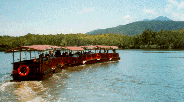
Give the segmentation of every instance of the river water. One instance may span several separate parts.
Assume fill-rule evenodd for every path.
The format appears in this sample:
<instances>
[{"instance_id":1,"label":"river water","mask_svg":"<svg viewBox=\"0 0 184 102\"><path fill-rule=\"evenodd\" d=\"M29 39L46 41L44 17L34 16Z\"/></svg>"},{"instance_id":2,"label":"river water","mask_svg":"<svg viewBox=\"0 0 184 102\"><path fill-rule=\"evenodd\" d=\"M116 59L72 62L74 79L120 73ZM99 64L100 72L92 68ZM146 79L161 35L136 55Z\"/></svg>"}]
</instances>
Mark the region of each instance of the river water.
<instances>
[{"instance_id":1,"label":"river water","mask_svg":"<svg viewBox=\"0 0 184 102\"><path fill-rule=\"evenodd\" d=\"M12 71L12 53L6 54L4 52L0 52L0 101L8 101L21 102L28 101L33 102L38 101L45 102L49 101L58 102L69 101L84 102L88 101L92 102L96 101L103 102L120 101L118 102L127 101L140 101L144 102L151 101L184 101L184 51L176 51L146 50L118 50L121 60L119 61L100 63L71 67L63 70L55 74L48 79L41 81L32 81L14 82L10 82L11 78L10 75ZM16 56L19 56L19 53L15 53Z\"/></svg>"}]
</instances>

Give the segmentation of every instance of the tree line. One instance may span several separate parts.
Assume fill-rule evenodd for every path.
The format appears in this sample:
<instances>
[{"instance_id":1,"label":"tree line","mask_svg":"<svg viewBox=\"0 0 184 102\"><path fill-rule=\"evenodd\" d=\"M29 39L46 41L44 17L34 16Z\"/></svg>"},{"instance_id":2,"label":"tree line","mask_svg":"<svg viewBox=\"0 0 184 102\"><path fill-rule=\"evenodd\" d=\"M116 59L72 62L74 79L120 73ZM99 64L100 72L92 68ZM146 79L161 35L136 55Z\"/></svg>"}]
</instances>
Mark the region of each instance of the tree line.
<instances>
[{"instance_id":1,"label":"tree line","mask_svg":"<svg viewBox=\"0 0 184 102\"><path fill-rule=\"evenodd\" d=\"M48 35L44 35L32 34L28 33L27 35L23 36L16 37L12 36L0 36L0 51L4 51L8 49L22 46L35 45L47 45L66 46L76 46L95 45L99 45L118 46L119 48L126 49L179 49L184 48L183 46L184 40L184 30L174 30L170 31L164 30L158 31L160 32L153 31L150 29L145 29L142 34L130 36L126 35L112 34L101 34L97 35L85 34L63 34L51 35L53 34Z\"/></svg>"}]
</instances>

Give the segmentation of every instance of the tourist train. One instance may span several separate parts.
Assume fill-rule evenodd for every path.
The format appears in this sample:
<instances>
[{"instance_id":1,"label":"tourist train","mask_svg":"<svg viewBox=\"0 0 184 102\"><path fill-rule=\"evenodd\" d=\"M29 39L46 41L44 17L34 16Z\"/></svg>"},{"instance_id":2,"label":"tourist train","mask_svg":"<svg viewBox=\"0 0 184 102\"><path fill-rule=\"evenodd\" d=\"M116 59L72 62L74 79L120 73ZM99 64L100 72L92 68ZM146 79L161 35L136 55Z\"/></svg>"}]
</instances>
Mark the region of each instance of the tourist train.
<instances>
[{"instance_id":1,"label":"tourist train","mask_svg":"<svg viewBox=\"0 0 184 102\"><path fill-rule=\"evenodd\" d=\"M66 68L72 66L87 64L91 64L99 62L110 61L116 61L120 60L119 54L117 53L116 52L117 46L105 46L101 45L85 46L77 46L79 47L73 46L69 46L63 47L59 46L47 45L33 45L29 46L23 46L11 49L6 52L12 52L13 54L13 70L11 75L13 76L13 81L35 80L42 80L48 78L54 74L52 73L55 73L61 71L61 70ZM18 59L18 61L14 62L15 60L14 53L17 52L15 53L20 52L20 59ZM26 53L26 59L24 60L21 59L22 52ZM36 57L36 52L34 57L31 56L32 52L35 52L36 51L40 57ZM29 52L30 54L30 58L31 59L27 60L27 52ZM113 50L109 54L110 51L108 50Z\"/></svg>"}]
</instances>

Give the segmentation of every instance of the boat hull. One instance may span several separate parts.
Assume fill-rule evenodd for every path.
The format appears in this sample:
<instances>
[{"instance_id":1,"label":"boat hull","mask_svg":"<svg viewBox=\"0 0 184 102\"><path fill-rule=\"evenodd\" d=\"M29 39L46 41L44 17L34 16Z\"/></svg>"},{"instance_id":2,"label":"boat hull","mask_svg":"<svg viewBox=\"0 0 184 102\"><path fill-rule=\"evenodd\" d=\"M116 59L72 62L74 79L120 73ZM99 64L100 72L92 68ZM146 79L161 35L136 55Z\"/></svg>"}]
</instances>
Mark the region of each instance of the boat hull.
<instances>
[{"instance_id":1,"label":"boat hull","mask_svg":"<svg viewBox=\"0 0 184 102\"><path fill-rule=\"evenodd\" d=\"M98 62L106 62L110 60L107 58L100 58L102 59L98 60Z\"/></svg>"},{"instance_id":2,"label":"boat hull","mask_svg":"<svg viewBox=\"0 0 184 102\"><path fill-rule=\"evenodd\" d=\"M13 81L28 81L39 80L43 80L48 78L52 76L53 75L53 71L50 71L50 72L43 74L34 74L26 76L23 77L18 74L12 74L13 78L12 82Z\"/></svg>"},{"instance_id":3,"label":"boat hull","mask_svg":"<svg viewBox=\"0 0 184 102\"><path fill-rule=\"evenodd\" d=\"M97 63L97 59L92 59L94 60L89 60L84 63L86 64L92 64Z\"/></svg>"}]
</instances>

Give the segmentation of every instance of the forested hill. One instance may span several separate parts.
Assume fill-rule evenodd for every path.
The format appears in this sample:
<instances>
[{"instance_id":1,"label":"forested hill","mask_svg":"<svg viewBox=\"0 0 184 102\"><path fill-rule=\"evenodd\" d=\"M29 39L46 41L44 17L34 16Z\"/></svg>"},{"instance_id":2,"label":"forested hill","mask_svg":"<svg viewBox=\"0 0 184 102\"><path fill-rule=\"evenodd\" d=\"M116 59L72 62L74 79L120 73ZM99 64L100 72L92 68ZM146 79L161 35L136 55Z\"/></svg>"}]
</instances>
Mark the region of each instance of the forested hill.
<instances>
[{"instance_id":1,"label":"forested hill","mask_svg":"<svg viewBox=\"0 0 184 102\"><path fill-rule=\"evenodd\" d=\"M104 29L100 29L88 32L85 34L90 34L94 35L101 34L115 34L132 35L141 34L144 30L148 28L153 30L154 31L161 31L161 29L170 31L171 30L175 30L184 29L184 21L164 21L156 20L152 20L150 21L141 21L135 22L125 25L120 25L116 27Z\"/></svg>"}]
</instances>

